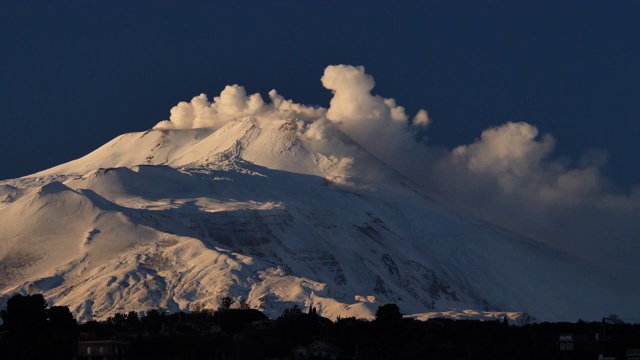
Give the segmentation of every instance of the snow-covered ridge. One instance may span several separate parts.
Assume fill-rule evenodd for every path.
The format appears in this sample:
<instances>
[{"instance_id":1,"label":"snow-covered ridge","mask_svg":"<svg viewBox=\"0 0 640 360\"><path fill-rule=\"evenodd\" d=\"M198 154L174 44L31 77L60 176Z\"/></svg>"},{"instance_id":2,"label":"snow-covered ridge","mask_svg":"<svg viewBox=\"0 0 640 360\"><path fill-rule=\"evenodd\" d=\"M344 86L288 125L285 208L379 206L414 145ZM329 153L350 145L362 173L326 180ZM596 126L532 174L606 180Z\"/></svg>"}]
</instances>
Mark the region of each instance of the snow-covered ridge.
<instances>
[{"instance_id":1,"label":"snow-covered ridge","mask_svg":"<svg viewBox=\"0 0 640 360\"><path fill-rule=\"evenodd\" d=\"M247 299L248 304L274 317L293 304L316 307L321 315L333 318L340 316L372 317L379 305L396 302L404 313L450 314L455 309L467 309L476 316L485 312L527 312L540 319L572 320L597 317L634 306L608 288L606 280L591 273L587 266L563 253L501 229L463 217L436 202L345 136L340 140L345 158L327 152L329 140L308 137L301 123L289 120L258 121L246 116L216 128L157 130L122 135L82 158L27 177L0 182L0 268L3 274L0 291L4 299L16 292L42 292L54 303L68 306L82 319L102 319L118 311L163 308L174 311L201 306L216 308L222 296Z\"/></svg>"},{"instance_id":2,"label":"snow-covered ridge","mask_svg":"<svg viewBox=\"0 0 640 360\"><path fill-rule=\"evenodd\" d=\"M629 289L612 288L607 274L595 273L588 264L565 253L499 227L470 218L413 183L395 170L421 166L420 161L430 161L428 153L406 151L421 145L417 140L431 121L422 109L411 119L394 100L371 94L375 81L360 67L327 66L321 83L334 94L328 109L297 104L271 90L267 104L259 94L248 95L240 85L228 86L210 102L204 94L173 107L170 119L157 124L152 130L121 135L82 158L22 178L0 181L0 303L14 292L42 292L54 303L69 306L81 319L104 318L118 311L164 308L173 311L202 307L216 308L222 296L247 299L248 304L274 317L293 304L316 307L321 315L333 318L340 316L372 317L379 305L396 302L404 313L426 316L518 317L515 313L528 313L540 319L560 320L595 319L614 312L636 318L638 310ZM475 170L507 169L521 174L529 158L500 156L532 148L535 161L550 150L549 141L536 142L537 129L526 124L508 124L486 134L490 153L483 153L478 169L478 144L457 148L448 157L460 171L473 162ZM461 174L465 172L440 171L436 174ZM454 185L465 183L446 178Z\"/></svg>"},{"instance_id":3,"label":"snow-covered ridge","mask_svg":"<svg viewBox=\"0 0 640 360\"><path fill-rule=\"evenodd\" d=\"M118 137L86 156L74 161L35 174L29 177L39 177L64 174L84 175L98 168L131 167L141 165L164 165L176 167L197 167L220 163L230 159L241 159L263 166L300 173L318 175L334 175L341 174L341 160L309 149L314 145L312 139L303 140L297 131L297 124L292 121L271 121L258 124L254 118L247 117L232 121L217 130L210 128L179 130L151 130L144 132L126 134Z\"/></svg>"}]
</instances>

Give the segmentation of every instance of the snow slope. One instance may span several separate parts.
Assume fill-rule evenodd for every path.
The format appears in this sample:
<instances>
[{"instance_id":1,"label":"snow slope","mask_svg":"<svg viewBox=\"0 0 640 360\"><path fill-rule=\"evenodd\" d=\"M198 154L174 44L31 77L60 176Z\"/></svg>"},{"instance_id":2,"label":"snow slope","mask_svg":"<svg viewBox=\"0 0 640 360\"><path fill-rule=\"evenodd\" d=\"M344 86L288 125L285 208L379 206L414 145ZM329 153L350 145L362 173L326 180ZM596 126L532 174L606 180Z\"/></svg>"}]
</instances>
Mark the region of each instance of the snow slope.
<instances>
[{"instance_id":1,"label":"snow slope","mask_svg":"<svg viewBox=\"0 0 640 360\"><path fill-rule=\"evenodd\" d=\"M33 175L0 182L0 295L4 301L15 292L42 292L54 304L67 305L81 319L103 319L119 311L163 308L172 311L193 309L197 305L216 309L223 295L244 300L273 318L292 305L315 306L321 315L332 318L339 316L372 317L380 304L397 303L403 312L425 318L432 314L488 317L526 312L540 319L561 320L596 319L611 313L630 314L638 311L629 296L608 287L607 275L591 273L588 265L554 249L489 224L460 216L456 211L436 201L347 138L342 136L339 146L305 136L295 121L259 121L249 117L231 121L219 129L157 130L122 135L84 157Z\"/></svg>"}]
</instances>

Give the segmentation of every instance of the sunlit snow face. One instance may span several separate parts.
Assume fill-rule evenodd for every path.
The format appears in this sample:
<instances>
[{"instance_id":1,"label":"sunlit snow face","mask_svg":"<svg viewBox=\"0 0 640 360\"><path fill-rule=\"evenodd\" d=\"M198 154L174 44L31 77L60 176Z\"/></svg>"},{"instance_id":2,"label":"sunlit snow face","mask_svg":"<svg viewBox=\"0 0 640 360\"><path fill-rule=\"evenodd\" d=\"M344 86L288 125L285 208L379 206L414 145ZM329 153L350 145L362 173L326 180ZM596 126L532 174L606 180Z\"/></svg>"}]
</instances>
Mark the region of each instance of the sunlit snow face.
<instances>
[{"instance_id":1,"label":"sunlit snow face","mask_svg":"<svg viewBox=\"0 0 640 360\"><path fill-rule=\"evenodd\" d=\"M246 233L246 222L255 216L255 224L263 224L263 218L300 219L295 232L274 222L294 244L318 231L351 250L356 238L376 240L376 233L388 232L388 252L410 254L406 260L433 257L435 264L454 255L454 269L481 276L474 284L503 284L507 292L491 290L488 295L511 293L511 285L527 281L537 286L554 277L559 290L574 280L553 248L538 246L491 224L469 220L469 213L585 257L598 256L596 264L614 270L616 281L637 280L637 236L639 189L630 196L610 192L600 170L604 157L591 154L573 168L568 161L550 158L556 141L549 135L540 136L537 127L526 123L511 123L485 130L475 142L449 150L430 147L422 140L430 119L423 109L411 119L397 102L371 93L375 81L360 67L328 66L321 81L334 95L327 109L295 103L272 90L266 103L259 94L248 95L242 86L228 86L210 101L204 93L171 109L171 119L158 124L155 131L122 135L87 156L17 182L50 181L48 176L67 175L68 181L43 187L39 202L29 202L30 216L20 207L12 207L18 219L40 217L34 224L64 224L64 246L52 245L43 252L51 262L44 265L57 269L72 262L68 247L108 259L104 254L127 250L131 260L108 263L119 276L136 270L141 256L160 268L167 261L156 254L158 241L167 246L166 257L180 262L200 276L189 284L218 282L220 291L228 291L226 280L219 275L230 264L254 277L256 270L245 266L254 262L244 255L214 271L200 269L229 254L210 249L192 235L218 231L223 245L235 233ZM426 196L402 176L423 185L461 210L449 211ZM28 202L17 187L5 185L0 191L5 204ZM307 294L293 278L283 300L301 301L297 294ZM18 221L6 221L2 232L39 239L24 232ZM346 185L359 187L356 192L330 180L341 174L363 176ZM108 274L85 291L121 291L104 285L113 282ZM280 289L282 274L275 272L273 287L263 287L256 299ZM257 231L245 237L250 245L259 245L266 228L249 226ZM365 273L386 270L376 252ZM388 272L393 275L417 271L412 260L403 262L404 269ZM362 291L355 292L359 304L370 303L370 290ZM137 295L155 287L153 278L134 291ZM575 268L586 280L583 294L592 291L591 277ZM130 253L131 241L143 241L149 246ZM431 281L433 273L426 271L411 277ZM104 310L111 305L112 293L102 296ZM383 175L393 186L376 188ZM525 299L556 308L556 303L537 301L534 295ZM506 279L517 266L520 279ZM327 296L326 306L344 307ZM78 305L76 312L92 311L92 306ZM319 283L311 289L317 297L324 286ZM540 259L551 259L558 267L546 266ZM371 215L377 211L387 215L385 221ZM43 225L40 232L49 235L51 228ZM122 208L136 209L129 218ZM486 269L509 264L492 272ZM398 283L401 294L407 283ZM215 226L197 227L210 221ZM400 221L389 228L390 219ZM494 273L495 282L484 275ZM69 221L58 220L66 213ZM72 189L92 189L89 193ZM377 166L362 166L367 161Z\"/></svg>"},{"instance_id":2,"label":"sunlit snow face","mask_svg":"<svg viewBox=\"0 0 640 360\"><path fill-rule=\"evenodd\" d=\"M261 122L289 120L297 122L298 136L315 142L321 153L348 168L357 166L357 155L350 153L349 146L342 141L341 133L361 147L412 180L436 192L480 217L566 248L589 242L606 245L605 239L584 239L584 234L605 234L611 219L622 226L618 236L623 244L630 245L634 238L633 224L637 222L640 205L640 186L630 190L630 194L610 192L610 183L601 173L606 157L598 156L599 161L590 161L595 157L587 155L574 167L568 159L551 159L556 140L548 134L540 135L536 126L523 122L510 122L484 131L474 143L456 147L451 151L426 145L424 135L431 122L426 110L419 110L411 120L403 107L398 105L394 99L372 94L375 84L373 77L365 73L365 68L345 65L333 65L326 68L321 79L322 85L334 94L328 108L314 107L287 100L274 90L269 93L269 102L265 102L259 94L248 95L241 85L228 86L210 102L204 93L188 102L182 102L172 109L170 119L157 124L155 129L182 129L208 127L216 129L237 118L252 117ZM571 226L579 231L567 231Z\"/></svg>"}]
</instances>

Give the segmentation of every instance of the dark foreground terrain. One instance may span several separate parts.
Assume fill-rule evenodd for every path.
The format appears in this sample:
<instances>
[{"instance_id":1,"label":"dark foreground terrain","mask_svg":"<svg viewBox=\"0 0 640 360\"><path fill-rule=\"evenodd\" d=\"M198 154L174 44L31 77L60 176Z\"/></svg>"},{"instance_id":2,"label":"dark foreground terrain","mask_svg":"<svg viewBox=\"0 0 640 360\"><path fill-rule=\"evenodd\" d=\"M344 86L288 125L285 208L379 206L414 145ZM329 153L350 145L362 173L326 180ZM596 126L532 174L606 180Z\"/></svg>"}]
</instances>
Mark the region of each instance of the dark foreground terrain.
<instances>
[{"instance_id":1,"label":"dark foreground terrain","mask_svg":"<svg viewBox=\"0 0 640 360\"><path fill-rule=\"evenodd\" d=\"M261 359L598 359L601 353L606 358L640 360L640 355L633 355L640 346L640 325L625 323L612 315L599 322L553 323L536 323L514 326L505 319L498 321L482 321L439 319L420 321L403 318L396 304L388 304L379 308L374 322L349 318L332 321L318 316L314 308L302 310L294 306L272 321L259 311L247 308L244 302L235 303L229 298L224 298L222 307L215 311L203 309L189 313L167 313L152 309L141 316L134 312L115 314L104 322L90 321L79 325L66 307L48 307L44 298L38 295L13 296L1 314L3 321L0 331L0 359Z\"/></svg>"}]
</instances>

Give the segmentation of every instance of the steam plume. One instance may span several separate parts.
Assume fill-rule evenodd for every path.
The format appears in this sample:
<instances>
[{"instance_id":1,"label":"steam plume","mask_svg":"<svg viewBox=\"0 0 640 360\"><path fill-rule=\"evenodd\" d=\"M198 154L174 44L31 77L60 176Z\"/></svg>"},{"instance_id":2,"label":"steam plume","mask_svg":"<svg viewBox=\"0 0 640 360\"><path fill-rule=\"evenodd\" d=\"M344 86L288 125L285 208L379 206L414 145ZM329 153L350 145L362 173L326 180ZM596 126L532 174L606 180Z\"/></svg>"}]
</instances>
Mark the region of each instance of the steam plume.
<instances>
[{"instance_id":1,"label":"steam plume","mask_svg":"<svg viewBox=\"0 0 640 360\"><path fill-rule=\"evenodd\" d=\"M417 134L431 125L427 112L421 108L410 121L404 107L398 105L394 99L372 94L376 82L361 66L335 65L326 68L321 79L322 85L334 94L327 109L299 104L286 99L273 90L269 94L270 103L265 102L259 94L248 95L241 85L228 86L210 102L205 94L194 97L190 102L181 102L171 110L170 119L156 124L156 129L180 129L206 127L218 128L237 118L250 116L262 121L289 119L299 123L300 136L324 141L326 155L347 159L349 148L340 143L336 134L341 131L362 147L411 179L477 217L534 237L539 240L586 258L604 259L610 264L627 269L640 254L638 243L640 235L640 186L626 194L612 191L611 182L602 175L601 168L607 159L603 151L592 151L574 165L552 157L556 141L551 135L543 134L532 124L510 122L485 130L475 142L457 147L449 151L432 147L417 138Z\"/></svg>"}]
</instances>

